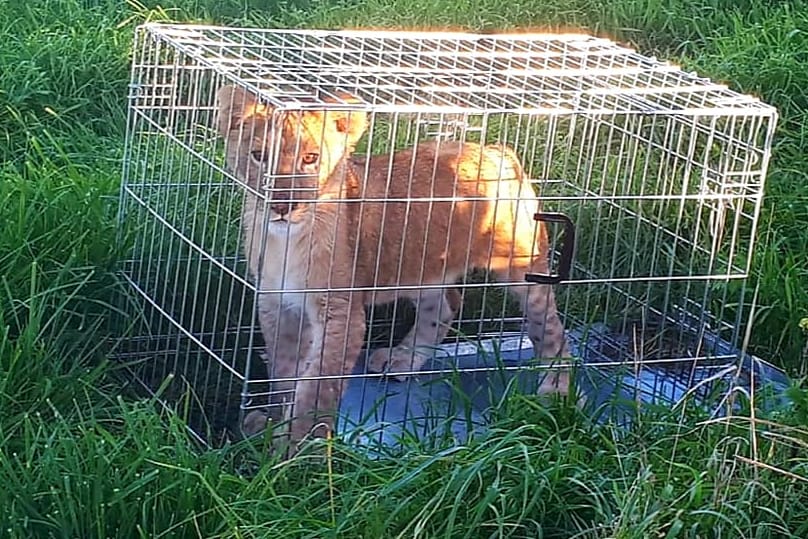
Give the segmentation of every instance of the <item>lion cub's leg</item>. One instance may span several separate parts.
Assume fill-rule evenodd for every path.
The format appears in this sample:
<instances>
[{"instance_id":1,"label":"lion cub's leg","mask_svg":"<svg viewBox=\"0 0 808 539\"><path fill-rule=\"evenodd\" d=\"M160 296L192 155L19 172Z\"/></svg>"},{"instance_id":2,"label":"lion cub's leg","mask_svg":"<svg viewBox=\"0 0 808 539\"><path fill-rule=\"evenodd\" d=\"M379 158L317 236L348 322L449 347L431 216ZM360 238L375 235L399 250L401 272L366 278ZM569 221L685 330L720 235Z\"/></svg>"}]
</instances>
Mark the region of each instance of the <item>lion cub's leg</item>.
<instances>
[{"instance_id":1,"label":"lion cub's leg","mask_svg":"<svg viewBox=\"0 0 808 539\"><path fill-rule=\"evenodd\" d=\"M246 415L242 426L245 434L251 435L263 430L268 419L278 422L286 419L287 409L294 397L295 381L301 358L305 358L311 345L311 327L303 319L302 305L283 305L277 295L262 295L259 299L258 316L263 338L265 343L265 352L262 357L266 364L268 378L272 380L270 384L269 407L264 410L255 410Z\"/></svg>"},{"instance_id":2,"label":"lion cub's leg","mask_svg":"<svg viewBox=\"0 0 808 539\"><path fill-rule=\"evenodd\" d=\"M343 376L352 372L361 351L365 334L365 312L361 296L348 294L334 294L330 297L323 296L318 299L307 300L307 317L312 323L311 333L313 340L300 370L301 380L296 384L290 433L292 444L291 451L295 452L295 446L307 437L325 437L334 431L340 401L347 382Z\"/></svg>"},{"instance_id":3,"label":"lion cub's leg","mask_svg":"<svg viewBox=\"0 0 808 539\"><path fill-rule=\"evenodd\" d=\"M543 284L512 285L509 290L519 301L527 321L527 333L532 343L535 356L550 363L557 358L567 358L571 355L568 347L563 324L558 313L554 291L551 285ZM501 261L502 267L511 267L506 276L509 282L518 282L524 279L525 272L542 273L547 269L547 262L538 256L531 257L530 253L517 254L509 261ZM570 377L568 369L554 369L545 376L539 389L539 393L558 393L564 395L569 393ZM533 258L533 262L529 264L519 264L515 260L529 260Z\"/></svg>"},{"instance_id":4,"label":"lion cub's leg","mask_svg":"<svg viewBox=\"0 0 808 539\"><path fill-rule=\"evenodd\" d=\"M543 360L552 360L558 358L567 358L571 356L566 339L564 327L557 310L554 291L551 285L541 284L533 284L513 287L511 291L521 300L527 321L527 333L532 343L536 357ZM568 369L556 369L548 373L543 380L539 389L539 394L558 393L565 396L569 394L570 382L570 373Z\"/></svg>"},{"instance_id":5,"label":"lion cub's leg","mask_svg":"<svg viewBox=\"0 0 808 539\"><path fill-rule=\"evenodd\" d=\"M400 380L406 379L408 373L419 370L432 355L434 347L444 340L461 304L461 296L457 289L430 289L418 291L413 299L416 306L416 318L412 328L397 346L390 348L379 348L371 354L368 365L372 372L384 372Z\"/></svg>"}]
</instances>

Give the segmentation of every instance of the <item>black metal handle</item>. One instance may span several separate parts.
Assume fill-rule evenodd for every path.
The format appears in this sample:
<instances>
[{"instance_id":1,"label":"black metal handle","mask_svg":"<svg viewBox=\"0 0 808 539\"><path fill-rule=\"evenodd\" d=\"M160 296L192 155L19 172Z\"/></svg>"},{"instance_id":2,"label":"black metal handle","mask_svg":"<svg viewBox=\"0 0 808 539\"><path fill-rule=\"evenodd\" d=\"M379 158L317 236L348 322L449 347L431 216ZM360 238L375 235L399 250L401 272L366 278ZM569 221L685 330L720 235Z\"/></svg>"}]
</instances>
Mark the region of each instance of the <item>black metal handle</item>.
<instances>
[{"instance_id":1,"label":"black metal handle","mask_svg":"<svg viewBox=\"0 0 808 539\"><path fill-rule=\"evenodd\" d=\"M571 271L575 240L575 228L571 219L565 215L560 213L536 213L533 220L544 222L561 223L564 230L557 273L555 274L550 273L546 274L528 273L525 276L525 280L529 282L543 284L556 284L564 280L569 279Z\"/></svg>"}]
</instances>

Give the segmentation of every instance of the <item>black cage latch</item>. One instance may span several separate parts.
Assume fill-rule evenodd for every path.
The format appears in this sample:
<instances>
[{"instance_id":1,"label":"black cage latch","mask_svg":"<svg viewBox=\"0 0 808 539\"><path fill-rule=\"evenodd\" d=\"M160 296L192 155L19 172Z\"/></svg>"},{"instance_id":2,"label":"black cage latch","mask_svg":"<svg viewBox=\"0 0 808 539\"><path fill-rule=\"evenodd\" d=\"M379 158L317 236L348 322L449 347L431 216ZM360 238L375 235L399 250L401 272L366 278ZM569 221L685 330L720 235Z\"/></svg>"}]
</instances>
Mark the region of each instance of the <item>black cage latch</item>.
<instances>
[{"instance_id":1,"label":"black cage latch","mask_svg":"<svg viewBox=\"0 0 808 539\"><path fill-rule=\"evenodd\" d=\"M560 213L536 213L533 220L549 223L560 223L563 227L563 233L561 241L560 256L557 268L557 273L540 274L538 273L526 273L525 280L529 282L541 284L556 284L562 281L569 279L571 271L575 240L575 228L571 219L565 215Z\"/></svg>"}]
</instances>

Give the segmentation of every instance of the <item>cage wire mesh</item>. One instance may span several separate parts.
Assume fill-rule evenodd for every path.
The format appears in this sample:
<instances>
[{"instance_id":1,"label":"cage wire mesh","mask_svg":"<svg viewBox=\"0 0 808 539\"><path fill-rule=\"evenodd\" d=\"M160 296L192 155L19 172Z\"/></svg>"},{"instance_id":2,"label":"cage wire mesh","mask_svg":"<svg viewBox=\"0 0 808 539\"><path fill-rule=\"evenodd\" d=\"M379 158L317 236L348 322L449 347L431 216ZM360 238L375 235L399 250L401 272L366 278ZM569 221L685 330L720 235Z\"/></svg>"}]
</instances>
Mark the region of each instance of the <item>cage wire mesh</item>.
<instances>
[{"instance_id":1,"label":"cage wire mesh","mask_svg":"<svg viewBox=\"0 0 808 539\"><path fill-rule=\"evenodd\" d=\"M485 424L487 407L512 386L534 391L551 371L535 368L536 327L551 327L556 305L566 333L566 353L583 364L574 371L581 391L595 406L615 397L673 404L687 395L713 407L733 388L748 387L751 378L780 382L780 373L742 349L751 303L746 288L777 111L764 103L606 40L582 35L479 35L452 33L272 30L149 24L137 29L129 101L129 121L121 199L121 229L133 248L121 272L136 292L126 311L134 328L119 347L136 380L167 401L181 400L193 429L209 441L236 429L257 410L287 418L295 394L322 375L313 408L341 381L339 431L386 444L407 436L462 438ZM346 357L349 338L317 337L310 307L314 297L367 303L365 310L349 307L341 328L350 335L362 332L360 357ZM395 376L367 360L396 346L420 361ZM573 230L532 216L538 211L567 216L574 225L574 255L570 272L563 271L563 246L573 242ZM330 212L353 218L318 229L305 219ZM323 268L362 279L320 282L311 275ZM510 288L540 307L530 323ZM467 253L463 276L450 273L452 250ZM307 145L336 132L346 138L314 152ZM312 370L317 348L340 368ZM459 193L456 180L465 173L477 176L477 187ZM537 263L525 266L499 252L507 246ZM345 146L356 145L344 168L333 159ZM356 190L323 191L336 177ZM539 269L545 284L526 284L525 274ZM321 247L324 241L351 247L351 253ZM310 262L296 246L305 235ZM354 134L349 126L359 117L366 124ZM462 221L469 208L485 214ZM452 185L448 195L435 185Z\"/></svg>"}]
</instances>

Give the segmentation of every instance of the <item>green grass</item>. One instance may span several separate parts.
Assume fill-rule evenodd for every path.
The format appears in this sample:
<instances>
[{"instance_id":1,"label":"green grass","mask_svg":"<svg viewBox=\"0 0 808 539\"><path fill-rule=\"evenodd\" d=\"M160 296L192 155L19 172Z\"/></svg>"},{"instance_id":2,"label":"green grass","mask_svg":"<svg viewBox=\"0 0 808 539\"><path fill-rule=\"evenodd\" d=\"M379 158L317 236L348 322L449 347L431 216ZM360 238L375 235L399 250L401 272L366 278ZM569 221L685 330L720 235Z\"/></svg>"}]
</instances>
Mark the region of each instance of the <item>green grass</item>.
<instances>
[{"instance_id":1,"label":"green grass","mask_svg":"<svg viewBox=\"0 0 808 539\"><path fill-rule=\"evenodd\" d=\"M712 537L804 537L808 535L808 388L791 388L792 406L763 413L761 396L729 423L709 422L695 410L646 410L628 433L608 423L598 425L561 402L548 407L518 395L502 404L491 432L470 444L435 454L413 445L400 459L372 461L336 442L315 444L297 459L283 463L266 454L260 441L242 441L211 450L201 449L184 428L182 407L174 414L136 396L106 357L122 292L113 272L123 250L115 228L133 26L147 20L179 20L269 26L344 27L449 27L481 30L531 28L580 29L630 42L643 52L668 59L778 106L780 116L754 265L759 304L751 338L752 349L796 374L805 372L805 338L797 322L808 314L808 190L805 180L808 163L808 1L652 0L516 0L440 1L434 0L215 0L148 2L101 0L0 0L0 261L0 533L0 537Z\"/></svg>"}]
</instances>

